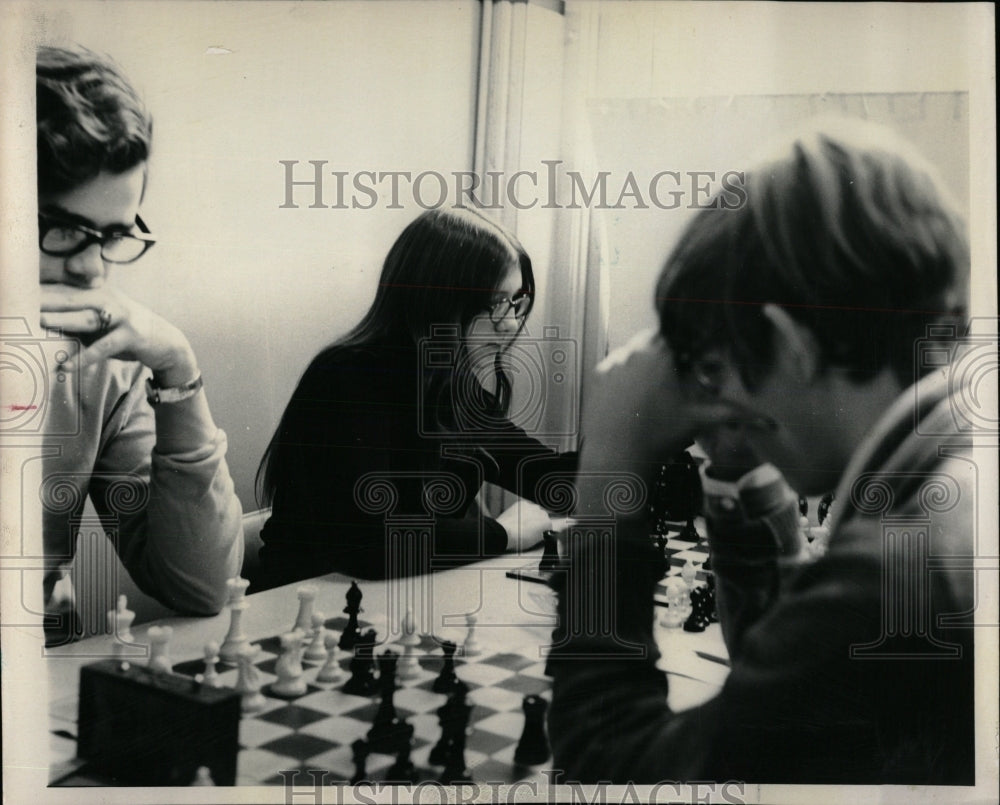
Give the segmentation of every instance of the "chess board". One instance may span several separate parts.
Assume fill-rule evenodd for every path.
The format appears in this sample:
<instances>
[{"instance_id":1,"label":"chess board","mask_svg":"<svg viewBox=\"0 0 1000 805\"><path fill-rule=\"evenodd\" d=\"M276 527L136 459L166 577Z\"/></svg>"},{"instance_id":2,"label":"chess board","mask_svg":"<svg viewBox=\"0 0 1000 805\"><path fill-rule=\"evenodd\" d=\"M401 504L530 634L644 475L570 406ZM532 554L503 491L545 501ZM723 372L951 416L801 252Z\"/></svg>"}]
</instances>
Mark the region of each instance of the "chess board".
<instances>
[{"instance_id":1,"label":"chess board","mask_svg":"<svg viewBox=\"0 0 1000 805\"><path fill-rule=\"evenodd\" d=\"M712 571L704 568L705 563L709 556L709 550L706 538L699 533L697 541L681 538L679 534L671 533L666 538L664 553L670 565L667 573L658 585L654 593L654 603L659 606L667 607L665 581L670 577L680 575L685 565L690 561L695 569L695 584L704 584ZM552 573L539 570L539 565L537 561L519 568L513 569L507 572L507 577L528 581L548 584Z\"/></svg>"},{"instance_id":2,"label":"chess board","mask_svg":"<svg viewBox=\"0 0 1000 805\"><path fill-rule=\"evenodd\" d=\"M280 635L253 642L261 648L257 664L267 705L261 712L244 715L240 722L236 785L281 785L298 770L298 785L312 785L321 771L323 785L349 781L355 772L350 743L367 735L381 700L377 692L370 697L345 694L340 689L350 675L348 669L352 652L342 652L343 681L327 685L314 681L320 664L302 661L309 690L293 701L271 695L268 687L275 679L275 665L280 652ZM467 703L472 705L464 754L469 775L477 783L510 783L524 779L542 780L541 767L517 766L513 757L524 726L523 697L535 693L550 700L551 679L544 674L545 659L532 660L520 654L487 652L475 657L462 657L460 648L455 657L455 673L469 688ZM419 664L413 679L398 679L394 702L398 717L414 726L411 757L420 781L439 779L443 768L428 763L428 755L442 734L436 711L448 698L431 690L443 664L443 651L437 638L425 634L413 650ZM366 761L366 780L382 781L395 756L371 753ZM204 672L203 660L175 663L174 673L193 677ZM219 664L220 682L227 687L234 687L238 673L234 665ZM360 616L359 629L375 628L380 636L386 634L385 622ZM346 616L327 619L326 626L339 634L348 622ZM80 768L75 775L59 781L59 785L75 785L87 772ZM391 647L399 655L401 646L376 644L375 657Z\"/></svg>"}]
</instances>

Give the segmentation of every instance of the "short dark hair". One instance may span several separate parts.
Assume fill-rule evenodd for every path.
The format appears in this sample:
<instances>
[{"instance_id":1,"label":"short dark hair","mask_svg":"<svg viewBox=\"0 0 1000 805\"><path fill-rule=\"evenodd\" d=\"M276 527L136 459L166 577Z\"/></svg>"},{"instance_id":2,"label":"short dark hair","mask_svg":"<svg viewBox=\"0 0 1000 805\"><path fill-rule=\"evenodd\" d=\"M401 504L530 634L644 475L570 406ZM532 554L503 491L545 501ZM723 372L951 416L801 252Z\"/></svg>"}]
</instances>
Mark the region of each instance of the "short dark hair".
<instances>
[{"instance_id":1,"label":"short dark hair","mask_svg":"<svg viewBox=\"0 0 1000 805\"><path fill-rule=\"evenodd\" d=\"M910 145L879 125L844 119L811 123L745 176L746 202L737 209L711 208L700 211L687 227L667 260L656 286L656 304L662 332L684 368L685 360L721 347L738 366L745 383L752 389L773 365L772 327L761 311L765 303L776 303L812 332L820 347L824 367L841 366L858 383L889 367L904 386L914 383L914 341L926 335L928 324L966 319L969 254L964 222L928 164Z\"/></svg>"},{"instance_id":2,"label":"short dark hair","mask_svg":"<svg viewBox=\"0 0 1000 805\"><path fill-rule=\"evenodd\" d=\"M42 46L36 54L36 99L38 190L41 195L67 192L91 180L103 171L119 174L148 161L151 148L152 118L134 89L116 64L80 46L66 47Z\"/></svg>"}]
</instances>

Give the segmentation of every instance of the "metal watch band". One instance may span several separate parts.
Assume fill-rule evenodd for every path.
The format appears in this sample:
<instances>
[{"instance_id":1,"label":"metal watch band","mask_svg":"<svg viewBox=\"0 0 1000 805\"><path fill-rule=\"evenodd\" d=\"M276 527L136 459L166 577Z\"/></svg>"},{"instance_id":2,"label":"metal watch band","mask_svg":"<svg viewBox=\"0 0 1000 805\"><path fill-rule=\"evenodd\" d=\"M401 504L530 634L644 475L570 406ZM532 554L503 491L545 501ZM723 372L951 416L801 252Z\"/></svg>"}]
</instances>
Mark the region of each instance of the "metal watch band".
<instances>
[{"instance_id":1,"label":"metal watch band","mask_svg":"<svg viewBox=\"0 0 1000 805\"><path fill-rule=\"evenodd\" d=\"M160 388L154 385L151 379L147 378L146 385L147 399L150 405L154 406L179 402L194 396L203 386L203 377L199 374L196 379L182 386L164 388Z\"/></svg>"}]
</instances>

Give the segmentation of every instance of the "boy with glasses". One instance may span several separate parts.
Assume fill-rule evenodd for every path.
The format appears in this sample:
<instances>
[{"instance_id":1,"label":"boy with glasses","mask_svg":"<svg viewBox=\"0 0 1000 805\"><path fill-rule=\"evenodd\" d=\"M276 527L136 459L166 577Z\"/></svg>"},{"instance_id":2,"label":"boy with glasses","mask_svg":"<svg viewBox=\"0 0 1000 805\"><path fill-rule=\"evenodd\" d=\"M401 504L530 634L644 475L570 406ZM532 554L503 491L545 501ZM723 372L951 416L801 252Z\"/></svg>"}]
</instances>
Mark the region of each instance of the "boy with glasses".
<instances>
[{"instance_id":1,"label":"boy with glasses","mask_svg":"<svg viewBox=\"0 0 1000 805\"><path fill-rule=\"evenodd\" d=\"M46 619L50 645L81 634L74 617L75 593L63 567L72 560L85 501L89 497L125 567L139 587L172 609L187 614L215 614L225 603L226 579L239 574L243 549L241 510L225 460L226 436L212 421L195 354L181 330L107 283L111 266L136 262L156 243L139 213L145 186L153 122L136 93L115 65L82 48L43 47L38 51L36 68L41 325L73 337L79 345L76 354L60 356L48 403L42 489L46 612L60 617Z\"/></svg>"}]
</instances>

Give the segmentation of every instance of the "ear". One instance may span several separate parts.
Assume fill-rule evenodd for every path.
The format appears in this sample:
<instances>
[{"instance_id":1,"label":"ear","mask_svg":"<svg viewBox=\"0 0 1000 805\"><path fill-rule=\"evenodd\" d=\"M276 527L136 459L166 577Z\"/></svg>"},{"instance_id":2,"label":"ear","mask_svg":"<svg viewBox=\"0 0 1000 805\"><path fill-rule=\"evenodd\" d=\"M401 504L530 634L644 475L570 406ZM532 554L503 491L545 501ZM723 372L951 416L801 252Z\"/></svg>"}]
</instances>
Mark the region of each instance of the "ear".
<instances>
[{"instance_id":1,"label":"ear","mask_svg":"<svg viewBox=\"0 0 1000 805\"><path fill-rule=\"evenodd\" d=\"M822 364L819 345L811 331L791 317L785 309L772 303L766 303L761 311L771 324L774 332L775 363L789 368L795 377L805 383L811 382L818 373Z\"/></svg>"}]
</instances>

